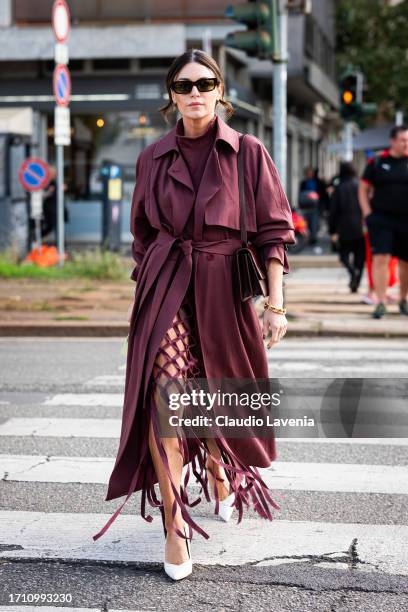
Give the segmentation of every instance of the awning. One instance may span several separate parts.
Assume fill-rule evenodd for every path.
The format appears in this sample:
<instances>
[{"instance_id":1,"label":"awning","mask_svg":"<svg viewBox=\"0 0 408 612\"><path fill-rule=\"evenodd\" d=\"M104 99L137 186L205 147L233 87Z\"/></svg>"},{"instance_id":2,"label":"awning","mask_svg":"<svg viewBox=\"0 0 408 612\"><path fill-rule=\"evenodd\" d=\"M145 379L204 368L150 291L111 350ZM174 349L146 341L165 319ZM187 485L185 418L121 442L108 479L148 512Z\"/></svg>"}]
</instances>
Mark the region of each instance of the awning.
<instances>
[{"instance_id":1,"label":"awning","mask_svg":"<svg viewBox=\"0 0 408 612\"><path fill-rule=\"evenodd\" d=\"M353 137L352 146L353 151L359 151L378 150L386 148L389 144L389 138L390 131L394 124L386 124L384 125L378 126L364 130ZM336 142L328 145L326 149L330 152L338 152L343 150L344 145L340 142Z\"/></svg>"},{"instance_id":2,"label":"awning","mask_svg":"<svg viewBox=\"0 0 408 612\"><path fill-rule=\"evenodd\" d=\"M33 109L29 107L22 108L0 108L0 133L18 134L31 136L33 131Z\"/></svg>"}]
</instances>

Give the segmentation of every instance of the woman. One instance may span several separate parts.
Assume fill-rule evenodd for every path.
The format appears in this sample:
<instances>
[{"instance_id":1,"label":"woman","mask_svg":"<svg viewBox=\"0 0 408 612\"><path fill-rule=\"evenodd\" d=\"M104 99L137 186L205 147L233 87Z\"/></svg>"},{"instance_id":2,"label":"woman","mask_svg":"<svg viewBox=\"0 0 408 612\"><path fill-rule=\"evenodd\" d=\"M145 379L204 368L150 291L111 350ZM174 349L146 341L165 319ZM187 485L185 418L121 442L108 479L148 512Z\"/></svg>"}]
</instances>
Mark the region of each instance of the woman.
<instances>
[{"instance_id":1,"label":"woman","mask_svg":"<svg viewBox=\"0 0 408 612\"><path fill-rule=\"evenodd\" d=\"M207 499L212 495L216 500L215 511L227 520L235 507L242 519L243 506L252 500L258 513L265 518L272 519L269 505L276 507L255 467L268 467L276 455L274 439L213 439L158 437L158 411L166 381L183 378L268 378L268 366L259 321L252 302L242 302L234 290L231 265L234 251L240 246L237 156L241 136L216 114L216 107L223 107L229 116L234 110L224 99L224 81L215 59L200 50L191 50L175 59L168 72L166 84L170 102L159 110L166 116L177 109L181 115L175 127L141 153L136 163L136 181L131 212L132 250L136 265L131 278L137 282L134 302L131 307L122 427L119 449L105 501L127 494L127 498L94 539L104 533L134 491L141 490L141 516L150 522L153 517L145 515L145 501L160 508L165 532L165 571L175 580L191 573L190 541L193 529L208 539L208 535L192 518L186 509L198 503L188 499L186 487L190 466L181 486L182 467L190 463ZM268 267L269 303L278 311L283 308L282 274L288 272L285 243L295 243L290 209L273 163L263 144L252 135L246 135L243 163L245 177L246 219L249 240L262 249ZM264 315L263 336L271 335L268 348L280 341L286 332L287 322L284 314L267 310ZM157 499L154 487L158 481L163 501Z\"/></svg>"},{"instance_id":2,"label":"woman","mask_svg":"<svg viewBox=\"0 0 408 612\"><path fill-rule=\"evenodd\" d=\"M339 183L331 195L329 219L329 231L333 242L338 243L339 259L348 271L350 277L349 286L351 293L356 293L359 288L364 268L365 256L365 244L361 211L358 198L358 181L355 170L352 164L347 162L342 162L340 166Z\"/></svg>"}]
</instances>

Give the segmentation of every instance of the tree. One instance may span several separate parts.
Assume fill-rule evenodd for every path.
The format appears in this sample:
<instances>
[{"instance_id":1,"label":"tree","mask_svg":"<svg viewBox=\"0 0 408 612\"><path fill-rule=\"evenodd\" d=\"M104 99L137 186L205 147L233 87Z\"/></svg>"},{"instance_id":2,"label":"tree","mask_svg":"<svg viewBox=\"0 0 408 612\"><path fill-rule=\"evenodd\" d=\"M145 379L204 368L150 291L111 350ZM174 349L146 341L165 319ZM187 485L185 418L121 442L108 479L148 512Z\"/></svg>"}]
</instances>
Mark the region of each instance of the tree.
<instances>
[{"instance_id":1,"label":"tree","mask_svg":"<svg viewBox=\"0 0 408 612\"><path fill-rule=\"evenodd\" d=\"M396 4L387 0L338 0L336 14L337 41L336 45L338 68L340 74L349 63L359 67L365 76L367 87L365 101L378 103L379 114L389 119L393 119L396 110L403 110L406 117L408 112L408 48L407 41L408 21L408 0Z\"/></svg>"}]
</instances>

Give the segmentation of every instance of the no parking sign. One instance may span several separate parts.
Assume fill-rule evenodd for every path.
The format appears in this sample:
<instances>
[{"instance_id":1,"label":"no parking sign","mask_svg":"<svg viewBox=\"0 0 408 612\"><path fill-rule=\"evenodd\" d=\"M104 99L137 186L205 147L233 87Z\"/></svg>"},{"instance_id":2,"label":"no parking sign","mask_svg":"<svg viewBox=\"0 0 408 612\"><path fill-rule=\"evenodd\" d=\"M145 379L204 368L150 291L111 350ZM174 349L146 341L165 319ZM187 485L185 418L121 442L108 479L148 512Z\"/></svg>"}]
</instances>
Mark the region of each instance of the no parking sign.
<instances>
[{"instance_id":1,"label":"no parking sign","mask_svg":"<svg viewBox=\"0 0 408 612\"><path fill-rule=\"evenodd\" d=\"M46 162L39 158L32 157L25 160L21 165L19 169L19 179L21 184L26 191L32 192L44 189L48 184L50 176L49 167Z\"/></svg>"},{"instance_id":2,"label":"no parking sign","mask_svg":"<svg viewBox=\"0 0 408 612\"><path fill-rule=\"evenodd\" d=\"M32 157L25 160L21 165L19 169L19 180L24 189L30 193L30 217L38 220L42 217L43 209L43 189L48 185L50 178L50 173L48 164L43 159ZM36 227L38 245L41 241L38 227Z\"/></svg>"},{"instance_id":3,"label":"no parking sign","mask_svg":"<svg viewBox=\"0 0 408 612\"><path fill-rule=\"evenodd\" d=\"M59 64L54 68L53 79L53 88L56 101L59 106L68 106L70 100L71 88L71 80L69 71L65 64Z\"/></svg>"}]
</instances>

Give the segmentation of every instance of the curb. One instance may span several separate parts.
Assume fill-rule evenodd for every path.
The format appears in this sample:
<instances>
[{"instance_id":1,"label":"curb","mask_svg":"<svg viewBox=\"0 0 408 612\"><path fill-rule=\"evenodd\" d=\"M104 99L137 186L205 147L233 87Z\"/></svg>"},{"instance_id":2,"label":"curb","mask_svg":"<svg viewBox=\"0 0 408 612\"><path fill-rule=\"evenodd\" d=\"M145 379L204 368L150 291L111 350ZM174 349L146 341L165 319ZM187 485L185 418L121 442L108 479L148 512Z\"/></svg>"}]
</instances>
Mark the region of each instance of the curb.
<instances>
[{"instance_id":1,"label":"curb","mask_svg":"<svg viewBox=\"0 0 408 612\"><path fill-rule=\"evenodd\" d=\"M122 337L126 337L129 331L129 325L120 323L114 324L89 323L85 325L71 323L67 324L30 323L26 324L16 323L4 324L0 324L0 337ZM316 324L296 326L292 324L288 329L286 337L323 337L376 338L389 339L408 338L408 330L363 329L363 327L352 329L338 327L331 328Z\"/></svg>"}]
</instances>

